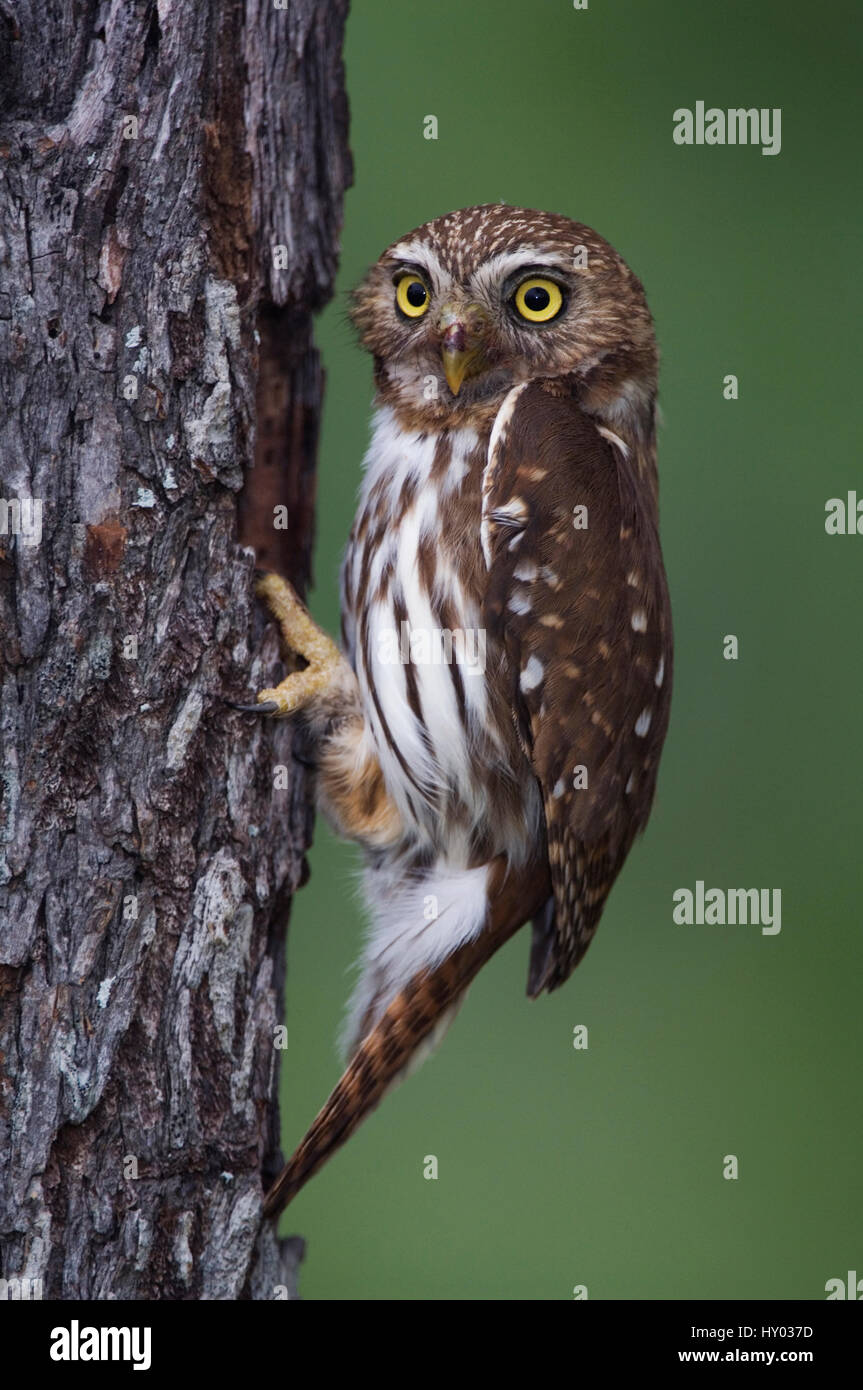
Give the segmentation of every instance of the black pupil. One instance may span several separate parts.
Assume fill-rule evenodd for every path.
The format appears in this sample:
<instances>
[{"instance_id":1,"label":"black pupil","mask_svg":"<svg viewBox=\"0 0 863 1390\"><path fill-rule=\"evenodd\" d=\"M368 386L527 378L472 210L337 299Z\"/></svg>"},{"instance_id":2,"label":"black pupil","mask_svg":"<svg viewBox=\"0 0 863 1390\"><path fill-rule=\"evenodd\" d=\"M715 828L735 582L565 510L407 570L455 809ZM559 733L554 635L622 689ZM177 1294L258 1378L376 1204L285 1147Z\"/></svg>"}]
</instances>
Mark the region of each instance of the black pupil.
<instances>
[{"instance_id":1,"label":"black pupil","mask_svg":"<svg viewBox=\"0 0 863 1390\"><path fill-rule=\"evenodd\" d=\"M550 297L549 293L546 289L539 286L534 286L527 290L524 295L524 302L526 307L532 312L538 312L547 308L550 302Z\"/></svg>"},{"instance_id":2,"label":"black pupil","mask_svg":"<svg viewBox=\"0 0 863 1390\"><path fill-rule=\"evenodd\" d=\"M427 296L425 287L419 281L414 281L406 288L406 300L414 307L420 307L425 303Z\"/></svg>"}]
</instances>

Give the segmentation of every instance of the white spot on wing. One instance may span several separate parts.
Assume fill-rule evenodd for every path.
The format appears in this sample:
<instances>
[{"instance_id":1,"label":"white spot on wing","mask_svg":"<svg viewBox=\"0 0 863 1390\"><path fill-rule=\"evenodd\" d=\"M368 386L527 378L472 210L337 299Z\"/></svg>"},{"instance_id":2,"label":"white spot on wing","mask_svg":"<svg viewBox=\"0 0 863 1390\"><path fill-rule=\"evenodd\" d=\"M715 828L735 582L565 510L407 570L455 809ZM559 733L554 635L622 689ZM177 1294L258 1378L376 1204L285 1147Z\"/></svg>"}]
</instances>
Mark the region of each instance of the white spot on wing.
<instances>
[{"instance_id":1,"label":"white spot on wing","mask_svg":"<svg viewBox=\"0 0 863 1390\"><path fill-rule=\"evenodd\" d=\"M520 680L520 688L524 694L536 688L542 679L544 671L543 664L532 654L526 665L521 671Z\"/></svg>"},{"instance_id":2,"label":"white spot on wing","mask_svg":"<svg viewBox=\"0 0 863 1390\"><path fill-rule=\"evenodd\" d=\"M647 617L646 612L640 608L633 611L631 621L631 625L634 631L643 632L647 631Z\"/></svg>"},{"instance_id":3,"label":"white spot on wing","mask_svg":"<svg viewBox=\"0 0 863 1390\"><path fill-rule=\"evenodd\" d=\"M512 572L515 579L525 583L531 583L536 579L538 571L536 565L529 561L524 561Z\"/></svg>"},{"instance_id":4,"label":"white spot on wing","mask_svg":"<svg viewBox=\"0 0 863 1390\"><path fill-rule=\"evenodd\" d=\"M652 718L652 712L649 708L644 708L639 716L634 727L635 734L639 737L645 737L650 727Z\"/></svg>"}]
</instances>

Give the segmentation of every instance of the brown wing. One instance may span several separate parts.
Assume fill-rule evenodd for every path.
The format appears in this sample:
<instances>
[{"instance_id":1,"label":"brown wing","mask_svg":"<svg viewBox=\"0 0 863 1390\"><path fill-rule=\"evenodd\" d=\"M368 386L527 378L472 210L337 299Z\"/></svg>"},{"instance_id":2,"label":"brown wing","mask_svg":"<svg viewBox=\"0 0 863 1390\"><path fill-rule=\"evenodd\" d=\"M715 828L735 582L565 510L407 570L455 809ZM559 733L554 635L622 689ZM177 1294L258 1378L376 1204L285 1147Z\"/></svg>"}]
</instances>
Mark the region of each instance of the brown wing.
<instances>
[{"instance_id":1,"label":"brown wing","mask_svg":"<svg viewBox=\"0 0 863 1390\"><path fill-rule=\"evenodd\" d=\"M655 478L652 454L638 464L625 445L610 442L571 396L557 395L555 386L532 384L517 393L507 426L498 428L485 478L483 542L489 571L485 624L507 651L513 716L542 790L553 895L546 916L536 919L528 993L557 988L575 968L593 937L608 894L637 832L646 824L654 794L658 762L668 723L672 672L672 624L656 521Z\"/></svg>"}]
</instances>

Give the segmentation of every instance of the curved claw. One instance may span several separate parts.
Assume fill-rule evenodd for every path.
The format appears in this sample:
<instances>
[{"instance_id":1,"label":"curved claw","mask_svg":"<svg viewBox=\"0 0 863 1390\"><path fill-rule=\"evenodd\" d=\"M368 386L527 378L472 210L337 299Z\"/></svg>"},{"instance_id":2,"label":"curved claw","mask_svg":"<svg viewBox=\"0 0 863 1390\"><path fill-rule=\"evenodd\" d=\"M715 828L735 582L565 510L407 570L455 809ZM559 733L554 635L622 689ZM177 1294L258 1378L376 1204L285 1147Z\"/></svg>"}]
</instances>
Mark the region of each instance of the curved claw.
<instances>
[{"instance_id":1,"label":"curved claw","mask_svg":"<svg viewBox=\"0 0 863 1390\"><path fill-rule=\"evenodd\" d=\"M279 707L275 701L268 701L257 703L253 705L245 705L229 700L225 702L231 707L240 712L252 714L269 715L278 711Z\"/></svg>"}]
</instances>

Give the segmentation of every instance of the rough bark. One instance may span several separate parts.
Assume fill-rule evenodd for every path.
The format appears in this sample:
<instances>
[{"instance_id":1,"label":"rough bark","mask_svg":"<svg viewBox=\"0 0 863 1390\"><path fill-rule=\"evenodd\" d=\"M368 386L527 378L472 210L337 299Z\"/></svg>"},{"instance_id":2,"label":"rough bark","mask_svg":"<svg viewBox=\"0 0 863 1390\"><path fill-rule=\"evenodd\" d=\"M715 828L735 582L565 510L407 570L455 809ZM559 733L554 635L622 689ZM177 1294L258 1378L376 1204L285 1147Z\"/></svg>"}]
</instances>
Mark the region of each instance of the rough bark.
<instances>
[{"instance_id":1,"label":"rough bark","mask_svg":"<svg viewBox=\"0 0 863 1390\"><path fill-rule=\"evenodd\" d=\"M265 724L230 707L281 676L277 634L253 598L254 563L277 567L301 584L309 577L314 451L322 382L309 317L330 296L343 191L350 175L340 48L346 0L292 0L288 11L267 0L0 0L0 498L0 729L0 1274L41 1281L44 1298L275 1298L294 1288L301 1242L280 1242L261 1220L262 1182L279 1168L277 1092L286 911L302 876L311 825L308 792L285 725ZM289 505L289 530L274 530L274 505Z\"/></svg>"}]
</instances>

